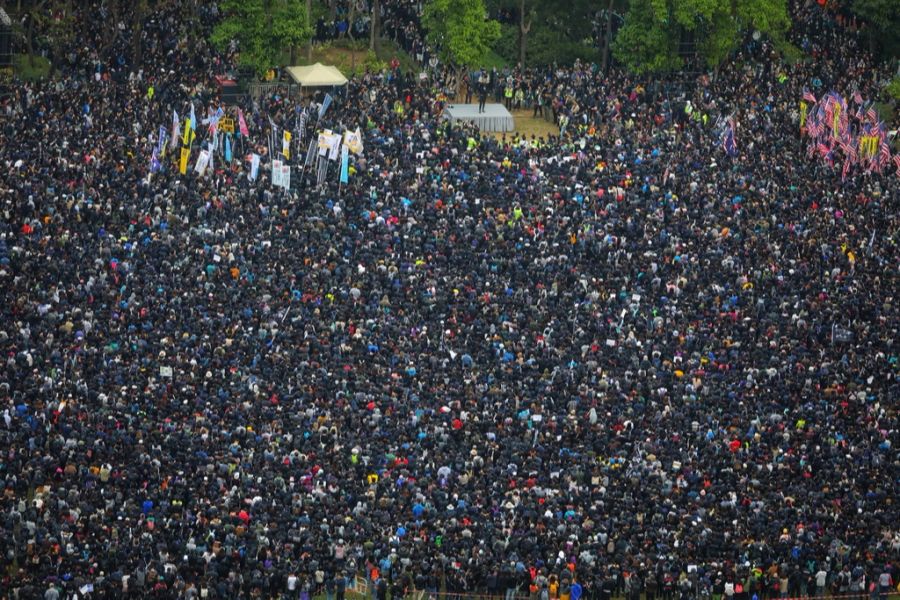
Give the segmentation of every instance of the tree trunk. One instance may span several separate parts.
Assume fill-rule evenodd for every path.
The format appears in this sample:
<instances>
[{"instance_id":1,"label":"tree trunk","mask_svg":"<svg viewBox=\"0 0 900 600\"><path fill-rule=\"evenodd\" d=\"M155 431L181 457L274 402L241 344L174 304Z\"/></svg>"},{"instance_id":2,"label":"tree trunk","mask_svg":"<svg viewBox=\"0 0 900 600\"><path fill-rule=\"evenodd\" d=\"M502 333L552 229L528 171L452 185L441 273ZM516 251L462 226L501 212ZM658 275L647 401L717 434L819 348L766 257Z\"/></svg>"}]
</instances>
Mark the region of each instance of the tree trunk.
<instances>
[{"instance_id":1,"label":"tree trunk","mask_svg":"<svg viewBox=\"0 0 900 600\"><path fill-rule=\"evenodd\" d=\"M27 50L29 66L33 68L34 66L33 32L34 28L34 18L32 14L28 14L28 26L26 32L26 50Z\"/></svg>"},{"instance_id":2,"label":"tree trunk","mask_svg":"<svg viewBox=\"0 0 900 600\"><path fill-rule=\"evenodd\" d=\"M611 37L612 31L612 11L614 4L614 0L609 0L607 11L602 58L602 69L605 74L608 70Z\"/></svg>"},{"instance_id":3,"label":"tree trunk","mask_svg":"<svg viewBox=\"0 0 900 600\"><path fill-rule=\"evenodd\" d=\"M347 36L352 40L355 41L353 33L353 26L357 8L357 0L351 0L350 5L350 10L348 20Z\"/></svg>"},{"instance_id":4,"label":"tree trunk","mask_svg":"<svg viewBox=\"0 0 900 600\"><path fill-rule=\"evenodd\" d=\"M315 26L311 21L311 4L312 0L306 0L306 12L307 24L315 30ZM307 45L307 62L311 62L312 58L312 51L313 37L311 37Z\"/></svg>"},{"instance_id":5,"label":"tree trunk","mask_svg":"<svg viewBox=\"0 0 900 600\"><path fill-rule=\"evenodd\" d=\"M329 10L330 20L333 21L336 19L337 5L336 0L329 0Z\"/></svg>"},{"instance_id":6,"label":"tree trunk","mask_svg":"<svg viewBox=\"0 0 900 600\"><path fill-rule=\"evenodd\" d=\"M530 18L526 24L525 13L525 0L519 0L519 15L520 19L519 26L519 65L521 69L524 69L526 64L526 58L527 36L530 30L532 22Z\"/></svg>"},{"instance_id":7,"label":"tree trunk","mask_svg":"<svg viewBox=\"0 0 900 600\"><path fill-rule=\"evenodd\" d=\"M33 68L34 66L34 46L33 48L35 23L39 17L43 8L47 0L43 0L31 8L27 14L28 24L25 34L26 52L27 50L29 66Z\"/></svg>"},{"instance_id":8,"label":"tree trunk","mask_svg":"<svg viewBox=\"0 0 900 600\"><path fill-rule=\"evenodd\" d=\"M377 54L380 48L379 38L380 12L380 4L379 0L374 0L373 2L372 15L370 27L370 50Z\"/></svg>"},{"instance_id":9,"label":"tree trunk","mask_svg":"<svg viewBox=\"0 0 900 600\"><path fill-rule=\"evenodd\" d=\"M142 59L142 36L143 20L147 5L147 0L138 0L135 5L134 21L132 29L133 31L132 43L133 49L133 61L132 68L135 72L140 68Z\"/></svg>"},{"instance_id":10,"label":"tree trunk","mask_svg":"<svg viewBox=\"0 0 900 600\"><path fill-rule=\"evenodd\" d=\"M118 30L119 8L119 4L118 0L111 0L110 5L109 16L110 26L106 29L106 33L104 43L107 48L111 45L116 35Z\"/></svg>"}]
</instances>

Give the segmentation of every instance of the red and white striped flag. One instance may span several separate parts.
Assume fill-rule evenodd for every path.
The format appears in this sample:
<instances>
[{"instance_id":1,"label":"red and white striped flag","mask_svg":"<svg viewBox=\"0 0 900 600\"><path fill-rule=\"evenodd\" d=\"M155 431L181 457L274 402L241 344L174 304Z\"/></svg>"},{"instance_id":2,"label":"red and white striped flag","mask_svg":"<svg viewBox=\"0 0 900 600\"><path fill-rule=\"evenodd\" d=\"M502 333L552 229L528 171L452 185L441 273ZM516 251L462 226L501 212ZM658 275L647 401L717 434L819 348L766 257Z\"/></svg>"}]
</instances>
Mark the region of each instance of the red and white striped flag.
<instances>
[{"instance_id":1,"label":"red and white striped flag","mask_svg":"<svg viewBox=\"0 0 900 600\"><path fill-rule=\"evenodd\" d=\"M862 104L863 103L863 99L859 91L858 90L853 92L853 101L858 104Z\"/></svg>"},{"instance_id":2,"label":"red and white striped flag","mask_svg":"<svg viewBox=\"0 0 900 600\"><path fill-rule=\"evenodd\" d=\"M850 162L849 160L845 160L843 165L841 177L842 177L842 181L846 180L846 178L849 172L850 168Z\"/></svg>"},{"instance_id":3,"label":"red and white striped flag","mask_svg":"<svg viewBox=\"0 0 900 600\"><path fill-rule=\"evenodd\" d=\"M897 176L900 177L900 154L898 154L893 157L893 161L896 166L897 170Z\"/></svg>"},{"instance_id":4,"label":"red and white striped flag","mask_svg":"<svg viewBox=\"0 0 900 600\"><path fill-rule=\"evenodd\" d=\"M814 95L808 90L804 90L803 97L803 99L811 103L815 104L817 101Z\"/></svg>"},{"instance_id":5,"label":"red and white striped flag","mask_svg":"<svg viewBox=\"0 0 900 600\"><path fill-rule=\"evenodd\" d=\"M879 162L884 166L888 165L890 161L890 149L888 145L885 141L882 141L880 147L879 158Z\"/></svg>"}]
</instances>

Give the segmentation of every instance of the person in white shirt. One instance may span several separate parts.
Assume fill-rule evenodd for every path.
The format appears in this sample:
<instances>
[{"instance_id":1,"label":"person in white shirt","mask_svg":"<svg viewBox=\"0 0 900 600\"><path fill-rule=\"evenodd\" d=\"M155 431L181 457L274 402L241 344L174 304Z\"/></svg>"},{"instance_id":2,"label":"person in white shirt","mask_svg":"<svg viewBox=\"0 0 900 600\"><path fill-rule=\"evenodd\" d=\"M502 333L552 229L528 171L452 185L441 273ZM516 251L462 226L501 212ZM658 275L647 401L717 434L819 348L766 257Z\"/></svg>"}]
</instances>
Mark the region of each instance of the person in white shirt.
<instances>
[{"instance_id":1,"label":"person in white shirt","mask_svg":"<svg viewBox=\"0 0 900 600\"><path fill-rule=\"evenodd\" d=\"M827 572L822 568L815 574L816 586L816 595L821 597L825 595L825 591L827 580Z\"/></svg>"}]
</instances>

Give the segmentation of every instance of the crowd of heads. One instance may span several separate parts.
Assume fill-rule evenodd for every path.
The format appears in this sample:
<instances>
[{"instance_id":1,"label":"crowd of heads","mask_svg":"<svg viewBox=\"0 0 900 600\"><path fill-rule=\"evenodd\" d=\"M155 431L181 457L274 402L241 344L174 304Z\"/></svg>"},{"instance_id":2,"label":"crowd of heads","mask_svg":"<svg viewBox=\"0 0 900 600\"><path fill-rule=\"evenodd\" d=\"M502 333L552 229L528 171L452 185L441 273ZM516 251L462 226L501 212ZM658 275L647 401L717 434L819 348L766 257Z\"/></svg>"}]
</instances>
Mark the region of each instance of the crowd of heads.
<instances>
[{"instance_id":1,"label":"crowd of heads","mask_svg":"<svg viewBox=\"0 0 900 600\"><path fill-rule=\"evenodd\" d=\"M214 6L191 12L192 2L168 2L144 15L141 66L134 65L129 28L130 6L95 20L109 5L94 1L78 5L74 42L53 57L62 77L15 86L0 108L0 311L0 449L0 590L12 597L292 597L340 591L359 574L381 595L412 592L570 597L575 584L584 596L767 598L829 593L882 593L895 582L900 539L897 497L898 180L893 170L842 179L832 166L806 157L796 107L804 88L854 90L872 99L886 73L852 31L836 25L816 6L794 7L794 38L817 59L787 66L767 43L750 41L726 67L679 88L587 64L499 72L498 79L540 89L561 132L545 138L492 135L441 120L442 80L393 70L352 78L317 121L321 98L268 96L223 107L232 115L241 107L250 129L230 164L217 156L212 174L179 173L177 151L163 157L160 172L148 172L157 129L194 105L200 118L221 104L215 78L230 61L203 41L218 17ZM362 130L364 152L350 159L349 182L339 185L337 161L320 187L303 157L318 128ZM291 154L294 186L287 190L271 186L268 130L295 127L304 111L310 118ZM723 154L715 123L729 116L737 123L738 155ZM258 179L249 179L252 152L262 155Z\"/></svg>"}]
</instances>

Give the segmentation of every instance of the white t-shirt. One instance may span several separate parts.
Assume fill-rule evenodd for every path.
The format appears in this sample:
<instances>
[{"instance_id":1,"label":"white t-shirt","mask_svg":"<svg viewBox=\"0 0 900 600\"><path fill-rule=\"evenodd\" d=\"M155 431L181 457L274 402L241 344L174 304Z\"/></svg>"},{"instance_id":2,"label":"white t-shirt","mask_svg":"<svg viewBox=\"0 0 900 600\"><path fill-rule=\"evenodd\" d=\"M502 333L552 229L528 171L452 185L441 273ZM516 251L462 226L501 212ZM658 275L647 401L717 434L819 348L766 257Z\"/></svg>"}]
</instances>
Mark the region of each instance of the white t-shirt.
<instances>
[{"instance_id":1,"label":"white t-shirt","mask_svg":"<svg viewBox=\"0 0 900 600\"><path fill-rule=\"evenodd\" d=\"M827 578L827 574L824 570L820 570L815 575L817 587L825 587Z\"/></svg>"}]
</instances>

